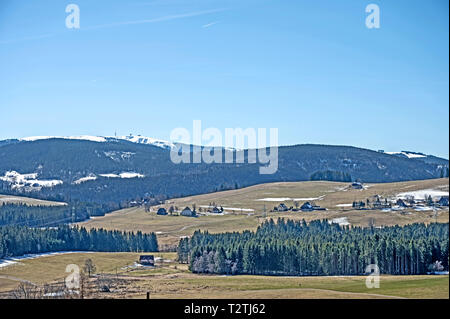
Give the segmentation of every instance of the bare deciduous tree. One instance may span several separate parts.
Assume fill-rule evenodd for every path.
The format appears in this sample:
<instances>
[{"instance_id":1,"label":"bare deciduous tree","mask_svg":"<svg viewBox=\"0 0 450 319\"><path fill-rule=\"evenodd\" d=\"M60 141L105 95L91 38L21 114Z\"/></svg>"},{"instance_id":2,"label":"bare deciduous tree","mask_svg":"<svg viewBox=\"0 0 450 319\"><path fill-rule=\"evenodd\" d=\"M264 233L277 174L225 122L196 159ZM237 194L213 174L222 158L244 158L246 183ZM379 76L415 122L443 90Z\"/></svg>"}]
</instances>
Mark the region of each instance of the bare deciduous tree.
<instances>
[{"instance_id":1,"label":"bare deciduous tree","mask_svg":"<svg viewBox=\"0 0 450 319\"><path fill-rule=\"evenodd\" d=\"M86 259L84 267L84 271L88 273L88 277L90 277L92 276L90 275L96 271L96 267L92 260L89 258L90 259Z\"/></svg>"}]
</instances>

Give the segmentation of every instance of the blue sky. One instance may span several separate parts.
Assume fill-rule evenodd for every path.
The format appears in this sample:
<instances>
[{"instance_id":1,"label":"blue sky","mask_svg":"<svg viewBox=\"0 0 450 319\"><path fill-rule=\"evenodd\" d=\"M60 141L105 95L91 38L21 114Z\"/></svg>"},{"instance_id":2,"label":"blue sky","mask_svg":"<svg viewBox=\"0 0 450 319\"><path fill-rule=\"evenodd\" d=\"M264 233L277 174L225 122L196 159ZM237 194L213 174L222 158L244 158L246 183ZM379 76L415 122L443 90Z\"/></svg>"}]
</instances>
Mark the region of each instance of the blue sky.
<instances>
[{"instance_id":1,"label":"blue sky","mask_svg":"<svg viewBox=\"0 0 450 319\"><path fill-rule=\"evenodd\" d=\"M0 8L0 139L40 135L125 135L131 133L166 139L175 127L192 128L193 119L202 120L203 127L232 128L263 128L278 127L280 145L307 143L350 145L388 151L409 150L449 157L449 39L448 0L406 1L320 0L316 1L248 0L191 0L69 1L1 0ZM365 7L371 3L379 4L381 14L381 29L367 29ZM65 6L75 2L80 8L81 29L67 29Z\"/></svg>"}]
</instances>

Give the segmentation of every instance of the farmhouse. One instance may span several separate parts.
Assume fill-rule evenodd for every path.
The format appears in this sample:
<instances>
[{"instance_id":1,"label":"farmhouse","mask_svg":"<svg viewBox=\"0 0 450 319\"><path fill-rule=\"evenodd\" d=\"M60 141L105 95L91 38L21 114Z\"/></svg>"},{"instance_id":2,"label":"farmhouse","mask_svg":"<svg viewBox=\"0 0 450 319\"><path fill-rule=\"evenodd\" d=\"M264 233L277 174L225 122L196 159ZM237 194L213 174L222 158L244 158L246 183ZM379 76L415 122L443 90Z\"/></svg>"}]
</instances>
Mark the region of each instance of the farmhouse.
<instances>
[{"instance_id":1,"label":"farmhouse","mask_svg":"<svg viewBox=\"0 0 450 319\"><path fill-rule=\"evenodd\" d=\"M438 204L441 206L449 206L449 196L443 196L439 199Z\"/></svg>"},{"instance_id":2,"label":"farmhouse","mask_svg":"<svg viewBox=\"0 0 450 319\"><path fill-rule=\"evenodd\" d=\"M405 208L409 206L401 199L398 199L396 203L397 205L401 207L405 207Z\"/></svg>"},{"instance_id":3,"label":"farmhouse","mask_svg":"<svg viewBox=\"0 0 450 319\"><path fill-rule=\"evenodd\" d=\"M388 202L386 198L383 203L382 201L381 201L379 196L377 195L375 195L375 201L372 202L372 209L387 209L392 207L391 203Z\"/></svg>"},{"instance_id":4,"label":"farmhouse","mask_svg":"<svg viewBox=\"0 0 450 319\"><path fill-rule=\"evenodd\" d=\"M352 207L360 210L364 209L366 205L363 201L355 201L352 203Z\"/></svg>"},{"instance_id":5,"label":"farmhouse","mask_svg":"<svg viewBox=\"0 0 450 319\"><path fill-rule=\"evenodd\" d=\"M314 209L310 202L306 202L299 208L303 211L313 211Z\"/></svg>"},{"instance_id":6,"label":"farmhouse","mask_svg":"<svg viewBox=\"0 0 450 319\"><path fill-rule=\"evenodd\" d=\"M355 182L351 184L351 187L354 189L363 189L363 187L362 183L358 182Z\"/></svg>"},{"instance_id":7,"label":"farmhouse","mask_svg":"<svg viewBox=\"0 0 450 319\"><path fill-rule=\"evenodd\" d=\"M139 259L139 263L142 265L149 266L154 266L154 256L152 255L141 255Z\"/></svg>"},{"instance_id":8,"label":"farmhouse","mask_svg":"<svg viewBox=\"0 0 450 319\"><path fill-rule=\"evenodd\" d=\"M166 215L168 214L165 208L159 208L157 211L157 215Z\"/></svg>"},{"instance_id":9,"label":"farmhouse","mask_svg":"<svg viewBox=\"0 0 450 319\"><path fill-rule=\"evenodd\" d=\"M195 211L192 211L189 207L185 207L181 213L182 216L191 217L195 217L197 216Z\"/></svg>"},{"instance_id":10,"label":"farmhouse","mask_svg":"<svg viewBox=\"0 0 450 319\"><path fill-rule=\"evenodd\" d=\"M284 203L280 203L277 208L277 211L281 212L288 211L289 209Z\"/></svg>"},{"instance_id":11,"label":"farmhouse","mask_svg":"<svg viewBox=\"0 0 450 319\"><path fill-rule=\"evenodd\" d=\"M223 213L223 209L222 206L219 210L219 208L215 206L211 211L212 213L219 214Z\"/></svg>"}]
</instances>

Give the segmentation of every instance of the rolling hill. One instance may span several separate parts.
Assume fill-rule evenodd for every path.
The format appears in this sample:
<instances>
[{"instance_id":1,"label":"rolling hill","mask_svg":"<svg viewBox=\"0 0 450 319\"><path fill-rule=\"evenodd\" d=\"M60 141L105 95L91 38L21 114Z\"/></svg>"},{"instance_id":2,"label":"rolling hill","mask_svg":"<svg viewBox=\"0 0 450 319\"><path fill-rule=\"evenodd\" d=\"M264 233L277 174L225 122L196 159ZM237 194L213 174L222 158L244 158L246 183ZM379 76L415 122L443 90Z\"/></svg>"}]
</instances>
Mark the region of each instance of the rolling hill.
<instances>
[{"instance_id":1,"label":"rolling hill","mask_svg":"<svg viewBox=\"0 0 450 319\"><path fill-rule=\"evenodd\" d=\"M310 180L312 174L329 171L344 173L353 180L360 180L364 182L391 182L430 179L440 177L444 168L448 168L448 160L429 156L414 157L400 156L348 146L314 145L310 144L278 147L278 171L271 175L259 175L260 164L238 163L228 164L222 163L174 164L170 159L171 143L143 137L128 136L123 138L82 136L69 138L45 137L0 141L0 192L10 194L25 194L32 197L57 200L66 202L79 201L102 203L131 201L138 198L151 197L171 198L239 188L269 182L289 182ZM223 151L237 153L232 149ZM248 151L243 151L247 160Z\"/></svg>"},{"instance_id":2,"label":"rolling hill","mask_svg":"<svg viewBox=\"0 0 450 319\"><path fill-rule=\"evenodd\" d=\"M403 225L415 223L449 222L449 212L447 207L437 211L437 215L432 211L419 211L414 209L385 211L379 210L357 210L350 205L354 201L363 201L376 195L393 199L403 192L412 192L437 190L444 194L448 195L449 186L447 178L429 180L388 183L367 184L364 189L352 189L348 183L320 181L270 183L257 185L240 189L224 191L167 200L165 204L150 208L150 212L146 211L145 207L133 207L115 211L104 216L91 219L80 223L80 225L89 228L96 228L115 229L129 231L155 232L163 250L165 245L176 246L182 236L190 236L197 230L207 231L212 233L254 230L265 220L271 218L276 219L280 217L293 220L304 220L308 221L324 219L349 222L349 225L367 227L371 221L375 226L384 226ZM294 200L301 204L307 201L312 201L328 210L322 211L305 212L301 211L277 212L269 211L282 202L289 206L294 206ZM156 215L157 208L163 207L168 210L170 206L176 207L180 210L187 206L192 208L195 204L200 214L199 218L195 218L173 215ZM207 208L211 203L224 208L224 214L216 214L206 213Z\"/></svg>"}]
</instances>

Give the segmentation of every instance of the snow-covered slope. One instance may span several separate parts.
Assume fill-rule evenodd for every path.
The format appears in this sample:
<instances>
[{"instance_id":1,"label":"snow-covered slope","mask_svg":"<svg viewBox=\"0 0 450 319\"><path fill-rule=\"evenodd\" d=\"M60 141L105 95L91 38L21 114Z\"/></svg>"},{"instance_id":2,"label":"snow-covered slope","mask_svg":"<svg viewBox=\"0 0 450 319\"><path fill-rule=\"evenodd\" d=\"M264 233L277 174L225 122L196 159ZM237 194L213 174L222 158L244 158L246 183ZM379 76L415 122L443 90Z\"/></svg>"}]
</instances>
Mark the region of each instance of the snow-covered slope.
<instances>
[{"instance_id":1,"label":"snow-covered slope","mask_svg":"<svg viewBox=\"0 0 450 319\"><path fill-rule=\"evenodd\" d=\"M175 146L173 143L166 141L143 136L139 135L131 135L126 136L107 136L109 137L97 136L84 135L76 136L34 136L30 137L20 138L19 141L33 141L51 139L57 138L59 139L82 140L97 142L105 142L116 139L117 140L123 140L139 144L144 144L157 146L163 148L170 149Z\"/></svg>"},{"instance_id":2,"label":"snow-covered slope","mask_svg":"<svg viewBox=\"0 0 450 319\"><path fill-rule=\"evenodd\" d=\"M36 136L21 138L18 140L23 141L33 141L51 139L57 138L60 139L83 140L85 140L97 142L105 142L108 140L104 137L96 136L82 135L80 136Z\"/></svg>"},{"instance_id":3,"label":"snow-covered slope","mask_svg":"<svg viewBox=\"0 0 450 319\"><path fill-rule=\"evenodd\" d=\"M409 158L424 158L428 157L424 154L415 152L406 151L403 151L399 152L385 152L386 154L393 155L398 155L403 156Z\"/></svg>"},{"instance_id":4,"label":"snow-covered slope","mask_svg":"<svg viewBox=\"0 0 450 319\"><path fill-rule=\"evenodd\" d=\"M43 187L53 187L60 184L63 184L63 181L58 179L48 180L41 180L37 179L38 173L21 174L15 171L7 171L4 176L0 176L0 181L5 181L11 184L12 189L24 188L29 191L34 190L39 190Z\"/></svg>"},{"instance_id":5,"label":"snow-covered slope","mask_svg":"<svg viewBox=\"0 0 450 319\"><path fill-rule=\"evenodd\" d=\"M114 137L122 140L126 140L130 142L141 144L148 144L161 147L164 148L173 148L174 144L170 142L166 141L143 136L139 135L128 135L130 136L126 136Z\"/></svg>"}]
</instances>

